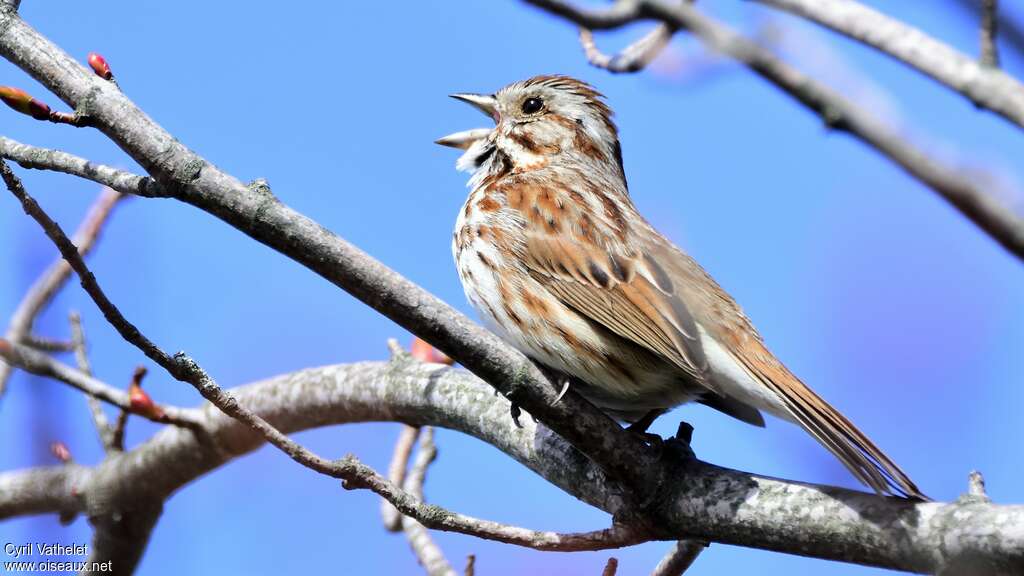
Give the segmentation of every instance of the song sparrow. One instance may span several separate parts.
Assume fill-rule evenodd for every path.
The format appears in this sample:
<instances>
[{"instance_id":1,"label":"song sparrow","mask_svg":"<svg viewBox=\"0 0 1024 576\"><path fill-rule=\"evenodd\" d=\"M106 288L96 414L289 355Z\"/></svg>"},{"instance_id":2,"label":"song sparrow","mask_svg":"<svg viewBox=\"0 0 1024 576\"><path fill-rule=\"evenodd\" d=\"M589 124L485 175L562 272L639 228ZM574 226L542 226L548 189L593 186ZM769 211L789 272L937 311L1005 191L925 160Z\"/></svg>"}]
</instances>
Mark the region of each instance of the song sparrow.
<instances>
[{"instance_id":1,"label":"song sparrow","mask_svg":"<svg viewBox=\"0 0 1024 576\"><path fill-rule=\"evenodd\" d=\"M453 239L453 252L466 295L492 329L531 358L571 379L574 389L606 412L626 422L649 421L669 408L690 401L701 402L750 424L764 426L760 409L802 426L864 483L879 493L898 493L917 498L925 498L908 476L840 413L813 392L773 356L736 302L693 260L660 234L637 212L628 194L617 131L603 97L586 83L564 76L540 76L508 85L493 95L453 94L493 118L497 127L463 131L440 139L437 143L466 150L455 165L473 174L469 181L470 193L458 217Z\"/></svg>"}]
</instances>

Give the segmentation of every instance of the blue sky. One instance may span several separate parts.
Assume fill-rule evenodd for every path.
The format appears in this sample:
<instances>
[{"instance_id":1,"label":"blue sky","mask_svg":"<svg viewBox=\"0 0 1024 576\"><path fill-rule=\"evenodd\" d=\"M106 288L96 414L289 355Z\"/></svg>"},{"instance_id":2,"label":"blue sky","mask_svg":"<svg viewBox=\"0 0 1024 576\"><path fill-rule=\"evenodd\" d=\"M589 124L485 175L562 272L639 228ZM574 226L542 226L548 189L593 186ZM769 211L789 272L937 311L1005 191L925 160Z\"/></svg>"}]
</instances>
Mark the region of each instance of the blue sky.
<instances>
[{"instance_id":1,"label":"blue sky","mask_svg":"<svg viewBox=\"0 0 1024 576\"><path fill-rule=\"evenodd\" d=\"M126 93L180 140L242 180L266 177L280 198L469 314L452 262L449 236L466 191L453 151L431 144L440 135L483 125L481 115L445 96L458 91L490 92L509 82L542 73L565 73L590 81L609 97L620 131L633 200L656 226L697 258L743 306L779 357L876 440L931 496L950 500L965 490L968 471L980 469L996 502L1022 502L1019 408L1024 400L1024 267L933 194L858 141L830 132L789 98L742 69L725 63L710 74L672 72L671 62L700 57L699 44L682 34L652 71L618 77L586 66L571 26L517 2L462 2L320 3L285 9L281 3L111 2L85 5L24 2L23 17L77 58L95 50L106 56ZM101 282L128 317L165 348L188 350L225 386L315 365L385 358L387 337L409 341L406 332L318 277L194 208L167 200L132 199L119 207L91 262ZM403 537L384 533L370 493L348 492L266 447L187 486L169 500L138 573L418 573ZM949 164L992 174L1016 209L1024 209L1023 135L1002 120L870 50L781 16L786 55L850 92L861 105L901 120L911 138ZM440 430L440 457L427 479L427 499L465 513L540 529L587 530L607 526L609 517L567 496L479 441ZM800 430L776 420L760 431L698 407L685 407L658 420L654 431L669 435L681 417L694 424L696 454L717 464L800 480L856 486L842 467ZM81 396L61 385L17 374L0 406L0 470L50 463L46 446L53 439L64 440L82 463L102 458ZM660 542L614 552L571 554L542 553L440 533L435 537L455 563L475 552L481 574L595 574L614 553L624 574L647 573L668 547ZM0 195L0 318L9 316L25 289L57 253L9 195ZM99 377L123 384L143 358L108 327L77 285L71 284L38 323L40 334L63 337L69 309L81 310ZM881 574L875 570L714 544L689 573ZM40 123L2 109L3 135L137 171L133 162L95 131ZM325 455L352 452L383 469L399 427L390 423L306 431L296 438ZM70 229L99 190L71 177L19 170L33 195ZM962 12L889 2L885 9L969 53L976 51L976 27ZM88 542L90 531L84 519L62 528L52 516L0 522L0 541ZM772 13L745 2L715 2L702 7L745 29L757 30ZM197 393L153 370L147 388L159 401L196 406ZM62 105L16 68L0 61L0 85L20 85L56 107ZM609 51L644 33L645 26L597 37ZM156 427L133 418L128 429L128 444L143 443ZM1005 67L1020 77L1024 62L1007 52ZM1003 9L1024 17L1024 2L1003 0Z\"/></svg>"}]
</instances>

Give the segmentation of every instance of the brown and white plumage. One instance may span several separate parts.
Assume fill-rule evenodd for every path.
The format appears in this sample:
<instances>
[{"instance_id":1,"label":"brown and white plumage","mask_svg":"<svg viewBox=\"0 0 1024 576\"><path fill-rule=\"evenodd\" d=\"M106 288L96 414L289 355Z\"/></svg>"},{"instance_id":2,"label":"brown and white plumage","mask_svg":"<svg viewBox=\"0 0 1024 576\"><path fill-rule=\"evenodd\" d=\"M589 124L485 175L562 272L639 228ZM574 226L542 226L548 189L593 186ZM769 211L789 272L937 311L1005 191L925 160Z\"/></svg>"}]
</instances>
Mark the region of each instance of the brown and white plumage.
<instances>
[{"instance_id":1,"label":"brown and white plumage","mask_svg":"<svg viewBox=\"0 0 1024 576\"><path fill-rule=\"evenodd\" d=\"M507 86L494 95L456 95L493 117L497 127L456 133L438 142L466 150L456 166L472 172L470 194L457 220L452 249L467 297L494 330L530 357L571 377L575 388L595 404L622 420L635 421L651 411L664 410L689 401L700 401L750 423L763 426L760 410L799 424L846 465L857 478L878 492L923 497L913 482L858 429L799 380L771 354L741 309L698 264L652 228L629 200L616 130L608 107L588 84L564 76L541 76Z\"/></svg>"}]
</instances>

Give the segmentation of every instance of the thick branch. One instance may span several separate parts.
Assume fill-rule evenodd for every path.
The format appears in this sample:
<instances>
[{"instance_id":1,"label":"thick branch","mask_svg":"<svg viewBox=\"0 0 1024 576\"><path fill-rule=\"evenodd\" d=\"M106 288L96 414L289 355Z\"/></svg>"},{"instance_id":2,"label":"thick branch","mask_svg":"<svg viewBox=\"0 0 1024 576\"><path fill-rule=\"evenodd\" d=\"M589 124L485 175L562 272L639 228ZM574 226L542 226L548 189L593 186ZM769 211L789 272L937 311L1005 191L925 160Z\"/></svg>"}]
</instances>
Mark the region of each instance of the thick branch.
<instances>
[{"instance_id":1,"label":"thick branch","mask_svg":"<svg viewBox=\"0 0 1024 576\"><path fill-rule=\"evenodd\" d=\"M654 0L621 0L608 9L582 9L561 0L525 0L552 13L562 16L580 26L593 29L617 28L638 20L656 19L692 32L712 48L739 61L822 117L830 127L847 132L882 153L912 176L932 189L1017 257L1024 260L1024 219L980 188L966 176L938 162L913 146L867 111L860 108L833 90L790 66L769 51L711 18L700 13L687 4L667 4ZM978 67L977 63L970 61L970 66Z\"/></svg>"},{"instance_id":2,"label":"thick branch","mask_svg":"<svg viewBox=\"0 0 1024 576\"><path fill-rule=\"evenodd\" d=\"M853 0L755 0L808 19L878 50L913 68L966 97L979 107L990 110L1024 128L1024 85L999 69L985 65L917 29Z\"/></svg>"},{"instance_id":3,"label":"thick branch","mask_svg":"<svg viewBox=\"0 0 1024 576\"><path fill-rule=\"evenodd\" d=\"M689 461L659 502L666 535L746 546L931 574L963 558L1005 574L1024 571L1024 506L1000 506L970 498L951 503L918 503L835 488L776 480ZM440 426L461 431L493 445L570 494L615 515L628 505L604 473L560 438L526 417L518 429L508 421L508 401L493 395L490 388L463 370L413 363L368 362L301 371L231 390L234 396L285 433L326 425L372 421L398 421L417 426ZM164 499L190 481L263 444L263 439L249 428L208 406L195 412L211 442L201 442L189 431L169 426L131 452L114 455L92 469L65 466L44 470L68 487L79 470L77 499L55 490L48 499L33 498L32 505L18 504L20 491L38 471L0 473L0 519L18 513L64 512L69 504L75 511L112 509L139 500Z\"/></svg>"},{"instance_id":4,"label":"thick branch","mask_svg":"<svg viewBox=\"0 0 1024 576\"><path fill-rule=\"evenodd\" d=\"M82 485L94 473L91 469L72 463L52 467L31 469L14 472L0 473L0 520L18 516L54 513L71 515L82 510L82 503L79 499L78 486Z\"/></svg>"}]
</instances>

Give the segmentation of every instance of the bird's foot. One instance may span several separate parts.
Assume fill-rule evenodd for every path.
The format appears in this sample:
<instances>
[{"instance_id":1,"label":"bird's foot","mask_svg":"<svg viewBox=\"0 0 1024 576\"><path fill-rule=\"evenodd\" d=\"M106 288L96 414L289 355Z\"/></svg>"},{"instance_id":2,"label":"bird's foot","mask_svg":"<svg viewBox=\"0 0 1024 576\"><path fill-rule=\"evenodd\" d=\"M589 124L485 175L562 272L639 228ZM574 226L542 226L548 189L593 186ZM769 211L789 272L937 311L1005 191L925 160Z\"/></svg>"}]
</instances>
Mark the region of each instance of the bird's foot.
<instances>
[{"instance_id":1,"label":"bird's foot","mask_svg":"<svg viewBox=\"0 0 1024 576\"><path fill-rule=\"evenodd\" d=\"M646 432L655 419L662 414L665 410L651 410L642 417L625 428L629 432L638 436L647 444L653 448L660 458L664 443L664 440L657 434Z\"/></svg>"},{"instance_id":2,"label":"bird's foot","mask_svg":"<svg viewBox=\"0 0 1024 576\"><path fill-rule=\"evenodd\" d=\"M514 401L511 401L510 408L510 415L516 427L521 429L523 427L519 420L522 413L522 411L518 404Z\"/></svg>"},{"instance_id":3,"label":"bird's foot","mask_svg":"<svg viewBox=\"0 0 1024 576\"><path fill-rule=\"evenodd\" d=\"M683 460L691 460L696 458L691 446L691 442L694 429L692 425L684 421L680 421L676 434L665 443L668 448L676 455Z\"/></svg>"}]
</instances>

